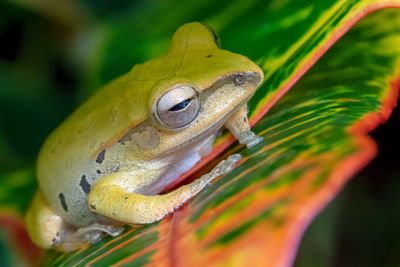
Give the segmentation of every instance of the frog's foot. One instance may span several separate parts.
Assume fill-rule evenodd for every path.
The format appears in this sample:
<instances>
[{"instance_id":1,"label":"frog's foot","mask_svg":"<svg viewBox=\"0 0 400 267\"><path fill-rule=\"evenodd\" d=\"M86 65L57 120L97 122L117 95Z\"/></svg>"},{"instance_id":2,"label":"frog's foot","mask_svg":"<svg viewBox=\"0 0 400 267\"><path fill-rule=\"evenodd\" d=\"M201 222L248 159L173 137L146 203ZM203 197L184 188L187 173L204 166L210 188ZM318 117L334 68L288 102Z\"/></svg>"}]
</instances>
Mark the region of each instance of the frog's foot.
<instances>
[{"instance_id":1,"label":"frog's foot","mask_svg":"<svg viewBox=\"0 0 400 267\"><path fill-rule=\"evenodd\" d=\"M220 162L208 173L204 175L195 181L194 180L194 184L197 180L199 184L204 184L202 183L208 184L213 180L218 177L226 174L230 172L234 167L236 163L240 160L242 156L239 154L232 154L226 159Z\"/></svg>"},{"instance_id":2,"label":"frog's foot","mask_svg":"<svg viewBox=\"0 0 400 267\"><path fill-rule=\"evenodd\" d=\"M94 244L102 240L104 236L104 234L106 234L110 236L115 237L119 235L124 231L124 227L116 227L109 225L104 225L96 223L92 224L92 225L80 228L74 233L76 235L76 239L78 239L82 241L83 242L89 242L93 244Z\"/></svg>"},{"instance_id":3,"label":"frog's foot","mask_svg":"<svg viewBox=\"0 0 400 267\"><path fill-rule=\"evenodd\" d=\"M253 147L262 141L263 139L262 137L258 136L252 131L251 131L247 116L247 106L246 104L241 107L234 113L230 117L225 124L225 125L238 140L240 144L245 144L249 148Z\"/></svg>"},{"instance_id":4,"label":"frog's foot","mask_svg":"<svg viewBox=\"0 0 400 267\"><path fill-rule=\"evenodd\" d=\"M263 140L263 137L259 136L256 135L253 131L249 130L247 131L241 132L238 136L238 140L240 144L246 144L247 148L252 148Z\"/></svg>"},{"instance_id":5,"label":"frog's foot","mask_svg":"<svg viewBox=\"0 0 400 267\"><path fill-rule=\"evenodd\" d=\"M74 230L70 228L68 231L65 231L61 241L56 248L65 252L76 250L86 246L89 244L95 244L102 240L105 235L109 235L113 237L120 235L124 230L124 228L120 228L108 225L103 225L96 223L91 225Z\"/></svg>"}]
</instances>

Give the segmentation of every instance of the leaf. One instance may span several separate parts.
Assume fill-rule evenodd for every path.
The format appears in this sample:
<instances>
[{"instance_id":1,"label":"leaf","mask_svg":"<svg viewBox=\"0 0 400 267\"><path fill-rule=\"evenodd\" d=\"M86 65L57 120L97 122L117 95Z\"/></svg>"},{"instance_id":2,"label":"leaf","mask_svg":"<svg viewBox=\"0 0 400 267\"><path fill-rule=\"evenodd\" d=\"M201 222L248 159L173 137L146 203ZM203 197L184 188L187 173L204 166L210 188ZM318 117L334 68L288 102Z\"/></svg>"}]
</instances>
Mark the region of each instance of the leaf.
<instances>
[{"instance_id":1,"label":"leaf","mask_svg":"<svg viewBox=\"0 0 400 267\"><path fill-rule=\"evenodd\" d=\"M246 149L236 144L232 145L226 153L208 164L206 168L210 168L227 155L239 151L244 157L240 165L229 174L221 178L191 201L167 218L156 224L135 228L128 227L125 233L116 238L108 239L86 249L53 258L53 266L87 265L98 266L143 266L203 266L288 266L292 263L300 237L308 223L323 206L334 197L348 179L371 159L376 152L376 147L366 133L388 118L397 98L400 51L400 13L385 11L367 18L348 34L283 98L254 127L255 131L264 137L263 143L252 149ZM266 72L266 81L250 105L253 122L258 120L341 35L362 16L385 4L400 5L400 2L348 1L335 3L315 3L315 8L285 4L281 6L274 2L264 8L260 3L251 14L241 14L229 22L232 28L226 27L226 36L220 26L221 38L231 50L249 55L263 66ZM246 40L240 39L242 29L249 29ZM221 140L219 146L224 148L231 140ZM272 18L269 23L261 24L266 18ZM200 175L200 171L192 175L191 180ZM270 17L260 11L270 10ZM282 16L290 10L293 15ZM244 27L238 21L246 21ZM271 45L264 40L272 40ZM258 48L248 44L258 44ZM272 12L275 3L276 13Z\"/></svg>"}]
</instances>

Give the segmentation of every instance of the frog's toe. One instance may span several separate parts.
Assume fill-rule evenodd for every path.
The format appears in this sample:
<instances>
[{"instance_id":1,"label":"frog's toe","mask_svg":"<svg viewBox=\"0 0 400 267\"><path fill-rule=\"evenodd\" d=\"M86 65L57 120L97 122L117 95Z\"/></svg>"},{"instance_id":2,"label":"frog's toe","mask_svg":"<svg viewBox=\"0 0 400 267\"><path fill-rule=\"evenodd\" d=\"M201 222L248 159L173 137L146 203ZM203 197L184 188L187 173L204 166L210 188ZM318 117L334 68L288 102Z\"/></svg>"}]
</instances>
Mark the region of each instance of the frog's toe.
<instances>
[{"instance_id":1,"label":"frog's toe","mask_svg":"<svg viewBox=\"0 0 400 267\"><path fill-rule=\"evenodd\" d=\"M224 162L222 168L222 173L225 174L226 174L232 171L232 170L236 164L242 157L241 155L237 153L238 154L233 154L228 157Z\"/></svg>"},{"instance_id":2,"label":"frog's toe","mask_svg":"<svg viewBox=\"0 0 400 267\"><path fill-rule=\"evenodd\" d=\"M94 244L102 240L104 236L104 234L106 234L110 236L115 237L119 235L124 231L124 227L117 227L109 225L104 225L96 223L93 224L82 228L81 228L76 231L76 235L79 236L82 241L86 241L91 243Z\"/></svg>"},{"instance_id":3,"label":"frog's toe","mask_svg":"<svg viewBox=\"0 0 400 267\"><path fill-rule=\"evenodd\" d=\"M244 144L246 144L247 148L252 148L263 140L263 137L261 137L255 134L253 131L249 130L241 133L239 137L239 143Z\"/></svg>"},{"instance_id":4,"label":"frog's toe","mask_svg":"<svg viewBox=\"0 0 400 267\"><path fill-rule=\"evenodd\" d=\"M114 237L118 236L124 232L125 228L121 227L114 227L108 234L113 237Z\"/></svg>"},{"instance_id":5,"label":"frog's toe","mask_svg":"<svg viewBox=\"0 0 400 267\"><path fill-rule=\"evenodd\" d=\"M94 232L92 233L87 233L85 237L85 241L86 241L92 244L95 244L99 242L103 239L103 233L99 232Z\"/></svg>"},{"instance_id":6,"label":"frog's toe","mask_svg":"<svg viewBox=\"0 0 400 267\"><path fill-rule=\"evenodd\" d=\"M212 171L204 176L208 181L209 182L216 178L216 177L229 173L233 169L236 164L241 158L242 156L239 154L233 154L229 156L229 157L222 161L216 166L214 168Z\"/></svg>"}]
</instances>

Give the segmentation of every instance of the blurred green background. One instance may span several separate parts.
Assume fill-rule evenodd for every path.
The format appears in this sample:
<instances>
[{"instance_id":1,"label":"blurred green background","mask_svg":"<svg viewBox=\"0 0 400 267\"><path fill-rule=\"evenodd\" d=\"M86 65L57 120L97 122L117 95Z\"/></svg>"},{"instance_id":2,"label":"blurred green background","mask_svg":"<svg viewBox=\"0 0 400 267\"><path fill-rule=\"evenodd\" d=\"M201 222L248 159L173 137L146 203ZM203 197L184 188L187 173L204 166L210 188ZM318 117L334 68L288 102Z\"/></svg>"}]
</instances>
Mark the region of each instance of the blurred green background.
<instances>
[{"instance_id":1,"label":"blurred green background","mask_svg":"<svg viewBox=\"0 0 400 267\"><path fill-rule=\"evenodd\" d=\"M129 70L132 66L132 62L140 62L149 57L159 54L165 46L164 36L160 36L160 46L144 47L140 39L157 36L157 31L142 31L140 35L132 37L136 40L134 47L126 47L130 42L114 42L114 46L109 46L106 51L115 54L136 51L126 55L126 61L105 62L100 52L114 23L121 26L121 22L133 15L142 16L141 25L136 25L136 29L147 29L155 22L146 16L146 10L154 4L162 11L163 5L168 5L170 1L153 0L147 1L101 1L89 0L77 2L71 1L42 1L15 0L0 2L0 179L13 179L12 185L0 187L0 205L14 206L18 210L24 210L35 189L33 167L38 150L46 135L78 105L97 88L114 77ZM372 133L380 149L378 157L350 182L335 200L318 216L306 233L301 245L295 265L299 267L316 266L400 266L400 230L398 226L400 221L400 161L399 126L400 112L398 107L388 122ZM0 256L7 257L7 239L0 235ZM114 29L113 38L124 38L122 29L120 34ZM10 201L16 196L10 194L16 190L21 193L16 201Z\"/></svg>"}]
</instances>

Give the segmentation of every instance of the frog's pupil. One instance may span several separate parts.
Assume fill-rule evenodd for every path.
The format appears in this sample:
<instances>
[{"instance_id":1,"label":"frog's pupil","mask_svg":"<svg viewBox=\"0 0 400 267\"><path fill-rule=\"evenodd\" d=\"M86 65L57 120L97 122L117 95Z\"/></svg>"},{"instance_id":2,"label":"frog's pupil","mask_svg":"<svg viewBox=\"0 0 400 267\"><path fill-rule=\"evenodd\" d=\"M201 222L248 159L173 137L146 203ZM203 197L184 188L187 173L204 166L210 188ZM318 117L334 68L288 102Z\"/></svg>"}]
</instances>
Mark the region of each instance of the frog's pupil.
<instances>
[{"instance_id":1,"label":"frog's pupil","mask_svg":"<svg viewBox=\"0 0 400 267\"><path fill-rule=\"evenodd\" d=\"M188 106L192 99L190 98L185 100L184 100L170 108L169 111L178 111L183 109Z\"/></svg>"}]
</instances>

